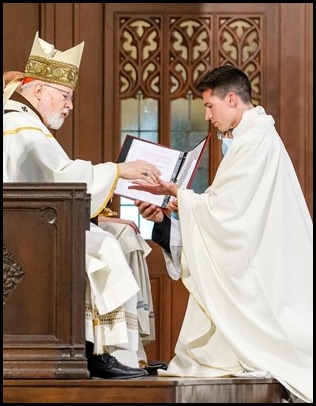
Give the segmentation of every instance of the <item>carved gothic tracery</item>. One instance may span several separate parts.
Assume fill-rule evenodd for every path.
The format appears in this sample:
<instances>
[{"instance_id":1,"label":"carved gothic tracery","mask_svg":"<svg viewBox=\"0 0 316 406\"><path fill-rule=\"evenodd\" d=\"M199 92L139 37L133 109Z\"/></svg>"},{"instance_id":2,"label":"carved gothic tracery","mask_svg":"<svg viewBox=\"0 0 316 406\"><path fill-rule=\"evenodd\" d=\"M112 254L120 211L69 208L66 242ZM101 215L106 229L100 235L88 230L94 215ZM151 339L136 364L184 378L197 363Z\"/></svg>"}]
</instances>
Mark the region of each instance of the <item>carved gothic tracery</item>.
<instances>
[{"instance_id":1,"label":"carved gothic tracery","mask_svg":"<svg viewBox=\"0 0 316 406\"><path fill-rule=\"evenodd\" d=\"M263 29L264 23L262 15L232 15L213 15L179 16L171 15L166 18L162 16L122 16L119 20L119 29L120 43L118 44L120 93L121 100L136 97L139 92L146 98L159 99L165 91L162 87L163 82L168 90L169 99L187 98L188 92L192 92L193 98L200 97L195 91L196 83L206 71L227 63L236 65L247 73L251 81L253 93L253 101L257 104L261 104L264 60L263 48L260 39L264 37Z\"/></svg>"}]
</instances>

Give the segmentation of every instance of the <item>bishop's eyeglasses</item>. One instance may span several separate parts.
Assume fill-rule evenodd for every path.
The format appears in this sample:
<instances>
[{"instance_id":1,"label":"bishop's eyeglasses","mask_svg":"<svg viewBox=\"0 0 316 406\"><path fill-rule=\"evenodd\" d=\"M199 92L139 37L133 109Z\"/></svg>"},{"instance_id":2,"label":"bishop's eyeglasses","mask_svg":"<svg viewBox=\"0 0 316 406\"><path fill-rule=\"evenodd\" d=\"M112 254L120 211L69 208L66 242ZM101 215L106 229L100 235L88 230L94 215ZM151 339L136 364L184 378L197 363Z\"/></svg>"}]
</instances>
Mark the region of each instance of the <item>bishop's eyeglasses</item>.
<instances>
[{"instance_id":1,"label":"bishop's eyeglasses","mask_svg":"<svg viewBox=\"0 0 316 406\"><path fill-rule=\"evenodd\" d=\"M65 101L72 102L73 100L73 95L70 95L67 91L56 87L48 84L44 84L44 86L52 88L61 92L63 92L63 96Z\"/></svg>"}]
</instances>

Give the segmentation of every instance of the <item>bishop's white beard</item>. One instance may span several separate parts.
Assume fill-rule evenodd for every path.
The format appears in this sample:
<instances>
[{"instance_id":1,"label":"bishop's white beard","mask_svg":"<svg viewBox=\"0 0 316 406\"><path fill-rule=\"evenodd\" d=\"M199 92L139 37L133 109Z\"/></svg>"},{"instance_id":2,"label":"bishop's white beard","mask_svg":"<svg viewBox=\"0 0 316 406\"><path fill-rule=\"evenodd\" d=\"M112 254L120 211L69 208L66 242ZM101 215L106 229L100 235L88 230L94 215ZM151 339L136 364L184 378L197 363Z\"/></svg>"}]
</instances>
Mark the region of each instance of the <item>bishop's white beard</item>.
<instances>
[{"instance_id":1,"label":"bishop's white beard","mask_svg":"<svg viewBox=\"0 0 316 406\"><path fill-rule=\"evenodd\" d=\"M44 108L41 114L43 118L45 125L50 129L54 130L58 130L63 124L65 120L64 116L59 112L50 112L48 108Z\"/></svg>"},{"instance_id":2,"label":"bishop's white beard","mask_svg":"<svg viewBox=\"0 0 316 406\"><path fill-rule=\"evenodd\" d=\"M46 124L50 129L57 130L63 125L64 121L64 117L59 113L52 113L46 120Z\"/></svg>"}]
</instances>

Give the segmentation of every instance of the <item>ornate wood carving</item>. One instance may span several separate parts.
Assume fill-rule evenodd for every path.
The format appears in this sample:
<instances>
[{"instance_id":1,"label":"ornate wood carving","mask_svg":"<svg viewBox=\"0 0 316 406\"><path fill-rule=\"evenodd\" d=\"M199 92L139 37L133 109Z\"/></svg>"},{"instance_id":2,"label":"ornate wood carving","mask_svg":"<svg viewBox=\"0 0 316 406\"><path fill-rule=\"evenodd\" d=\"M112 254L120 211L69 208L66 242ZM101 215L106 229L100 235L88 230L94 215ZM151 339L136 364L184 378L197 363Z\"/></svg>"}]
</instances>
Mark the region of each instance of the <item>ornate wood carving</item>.
<instances>
[{"instance_id":1,"label":"ornate wood carving","mask_svg":"<svg viewBox=\"0 0 316 406\"><path fill-rule=\"evenodd\" d=\"M162 57L161 44L161 17L136 18L129 16L120 18L120 31L121 45L119 50L120 84L120 95L122 98L135 97L139 91L148 97L156 98L160 98L161 80L161 61Z\"/></svg>"},{"instance_id":2,"label":"ornate wood carving","mask_svg":"<svg viewBox=\"0 0 316 406\"><path fill-rule=\"evenodd\" d=\"M25 273L14 258L7 248L3 242L3 305L9 296L23 277Z\"/></svg>"},{"instance_id":3,"label":"ornate wood carving","mask_svg":"<svg viewBox=\"0 0 316 406\"><path fill-rule=\"evenodd\" d=\"M228 16L212 14L208 15L182 16L169 15L167 19L159 15L137 17L124 15L119 20L119 29L120 45L117 51L119 55L119 88L120 98L136 97L140 93L145 97L157 99L161 98L163 94L161 72L168 72L168 95L170 99L185 98L191 93L194 97L201 98L196 91L196 83L206 71L212 69L215 65L233 64L241 68L249 75L252 85L255 103L260 104L262 97L262 70L265 58L264 49L262 45L264 16L256 14L248 16L242 16L232 13ZM167 24L167 37L164 37L164 31Z\"/></svg>"}]
</instances>

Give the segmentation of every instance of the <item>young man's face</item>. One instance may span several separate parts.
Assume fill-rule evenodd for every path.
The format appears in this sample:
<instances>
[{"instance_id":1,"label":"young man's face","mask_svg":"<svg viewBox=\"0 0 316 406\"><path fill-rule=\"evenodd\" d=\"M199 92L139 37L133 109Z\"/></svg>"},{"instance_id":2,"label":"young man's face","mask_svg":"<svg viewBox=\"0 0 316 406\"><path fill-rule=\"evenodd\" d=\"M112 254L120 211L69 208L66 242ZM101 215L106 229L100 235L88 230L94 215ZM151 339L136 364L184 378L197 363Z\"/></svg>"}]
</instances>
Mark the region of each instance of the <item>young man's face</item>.
<instances>
[{"instance_id":1,"label":"young man's face","mask_svg":"<svg viewBox=\"0 0 316 406\"><path fill-rule=\"evenodd\" d=\"M233 93L228 93L223 100L217 96L213 93L211 89L203 91L202 95L205 108L205 119L212 122L212 123L219 131L223 133L232 128L235 118L235 99L236 95Z\"/></svg>"}]
</instances>

